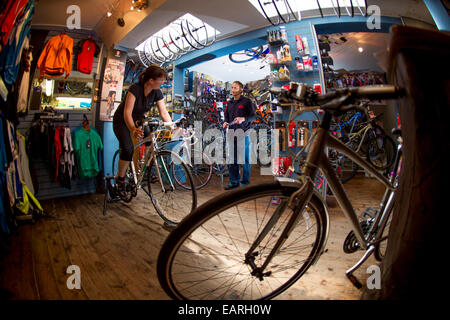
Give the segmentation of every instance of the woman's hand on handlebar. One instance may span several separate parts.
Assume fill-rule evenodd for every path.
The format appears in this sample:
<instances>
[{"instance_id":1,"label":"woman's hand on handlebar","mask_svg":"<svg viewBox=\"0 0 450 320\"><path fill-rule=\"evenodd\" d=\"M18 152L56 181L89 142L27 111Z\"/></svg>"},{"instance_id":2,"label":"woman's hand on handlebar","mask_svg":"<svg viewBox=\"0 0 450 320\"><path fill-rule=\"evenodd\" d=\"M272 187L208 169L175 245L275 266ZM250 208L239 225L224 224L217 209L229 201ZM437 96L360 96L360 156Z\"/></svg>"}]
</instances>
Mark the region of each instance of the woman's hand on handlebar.
<instances>
[{"instance_id":1,"label":"woman's hand on handlebar","mask_svg":"<svg viewBox=\"0 0 450 320\"><path fill-rule=\"evenodd\" d=\"M132 132L131 133L133 137L137 140L141 140L144 136L144 131L142 129L138 128L134 128Z\"/></svg>"}]
</instances>

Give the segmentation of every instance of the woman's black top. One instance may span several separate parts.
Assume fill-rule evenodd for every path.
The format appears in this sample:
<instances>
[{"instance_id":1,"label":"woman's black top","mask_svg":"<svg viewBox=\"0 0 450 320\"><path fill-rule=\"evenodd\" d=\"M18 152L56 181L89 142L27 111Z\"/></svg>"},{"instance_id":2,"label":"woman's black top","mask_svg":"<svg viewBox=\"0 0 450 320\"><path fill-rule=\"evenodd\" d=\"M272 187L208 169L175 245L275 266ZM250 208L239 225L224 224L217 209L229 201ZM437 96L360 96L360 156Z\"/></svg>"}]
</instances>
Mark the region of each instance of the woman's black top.
<instances>
[{"instance_id":1,"label":"woman's black top","mask_svg":"<svg viewBox=\"0 0 450 320\"><path fill-rule=\"evenodd\" d=\"M134 105L132 113L132 117L134 122L143 118L145 113L149 111L151 106L156 102L164 98L162 93L160 89L152 90L145 98L144 91L144 85L137 83L129 86L128 92L130 92L134 95L136 99ZM126 95L115 112L113 119L113 123L117 124L121 123L125 124L124 117L124 109L125 107Z\"/></svg>"}]
</instances>

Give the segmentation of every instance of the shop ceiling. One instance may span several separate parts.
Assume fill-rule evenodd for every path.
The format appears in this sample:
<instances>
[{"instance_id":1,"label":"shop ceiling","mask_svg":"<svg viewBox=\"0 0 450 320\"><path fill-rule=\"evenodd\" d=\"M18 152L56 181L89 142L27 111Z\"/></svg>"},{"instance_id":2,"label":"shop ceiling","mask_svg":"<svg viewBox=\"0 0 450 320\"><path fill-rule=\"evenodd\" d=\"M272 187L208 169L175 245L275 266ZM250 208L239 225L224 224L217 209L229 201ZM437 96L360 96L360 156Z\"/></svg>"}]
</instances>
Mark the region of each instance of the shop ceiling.
<instances>
[{"instance_id":1,"label":"shop ceiling","mask_svg":"<svg viewBox=\"0 0 450 320\"><path fill-rule=\"evenodd\" d=\"M184 14L189 12L219 30L221 39L269 26L268 21L246 0L191 0L187 1L173 0L149 0L149 9L142 13L130 12L131 0L38 0L33 21L34 26L56 26L61 27L65 26L68 15L66 11L69 6L75 4L80 7L81 19L81 28L96 31L100 38L108 44L114 44L123 47L133 49L150 36ZM414 18L434 25L432 18L422 0L402 0L398 1L378 0L368 0L369 5L374 4L380 6L382 16L389 16ZM116 22L119 17L123 17L125 21L125 27L118 26ZM106 11L113 7L113 14L111 18L106 18ZM306 13L302 17L313 16L318 16L318 11Z\"/></svg>"}]
</instances>

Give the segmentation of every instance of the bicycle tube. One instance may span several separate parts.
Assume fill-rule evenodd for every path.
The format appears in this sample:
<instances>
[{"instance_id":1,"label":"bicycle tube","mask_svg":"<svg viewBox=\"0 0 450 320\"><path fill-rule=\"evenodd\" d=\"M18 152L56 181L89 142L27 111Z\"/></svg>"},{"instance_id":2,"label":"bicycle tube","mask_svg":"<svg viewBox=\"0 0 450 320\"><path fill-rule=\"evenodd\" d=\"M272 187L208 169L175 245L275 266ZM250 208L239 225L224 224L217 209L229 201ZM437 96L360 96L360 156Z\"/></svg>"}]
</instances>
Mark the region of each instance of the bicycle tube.
<instances>
[{"instance_id":1,"label":"bicycle tube","mask_svg":"<svg viewBox=\"0 0 450 320\"><path fill-rule=\"evenodd\" d=\"M119 160L120 154L120 148L119 150L118 148L114 154L112 164L112 169L111 167L112 172L112 176L115 177L118 173L118 162L117 165L117 172L115 171L116 163L116 159Z\"/></svg>"}]
</instances>

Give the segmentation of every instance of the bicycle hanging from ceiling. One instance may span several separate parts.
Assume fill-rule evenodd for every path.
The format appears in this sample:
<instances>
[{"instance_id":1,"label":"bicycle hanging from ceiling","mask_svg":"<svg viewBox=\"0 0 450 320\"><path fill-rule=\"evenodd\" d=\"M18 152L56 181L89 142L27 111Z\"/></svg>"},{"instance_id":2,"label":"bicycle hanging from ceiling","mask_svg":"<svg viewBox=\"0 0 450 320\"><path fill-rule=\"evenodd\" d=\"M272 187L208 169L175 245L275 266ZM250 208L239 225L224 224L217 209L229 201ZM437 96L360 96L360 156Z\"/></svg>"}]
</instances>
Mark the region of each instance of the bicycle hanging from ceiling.
<instances>
[{"instance_id":1,"label":"bicycle hanging from ceiling","mask_svg":"<svg viewBox=\"0 0 450 320\"><path fill-rule=\"evenodd\" d=\"M288 23L292 21L301 20L301 14L300 10L296 11L297 7L295 5L299 0L258 0L259 5L263 14L272 26L277 26L281 23ZM367 16L367 0L364 0L364 6L362 7L359 0L349 0L344 2L350 2L350 6L347 5L341 6L342 0L340 5L339 0L327 0L327 3L331 2L332 8L336 16L341 17L341 8L344 8L349 16L353 17L355 13L355 5L362 16ZM319 0L316 0L318 9L321 17L324 18L323 10ZM271 17L270 18L268 12L272 12L275 11L276 15Z\"/></svg>"},{"instance_id":2,"label":"bicycle hanging from ceiling","mask_svg":"<svg viewBox=\"0 0 450 320\"><path fill-rule=\"evenodd\" d=\"M143 64L147 67L151 64L157 64L161 65L175 60L185 54L194 50L199 50L213 44L216 40L217 32L215 28L212 34L208 32L207 25L202 21L187 18L183 19L179 19L170 24L166 30L151 37L145 41L143 50L138 50L139 57Z\"/></svg>"}]
</instances>

